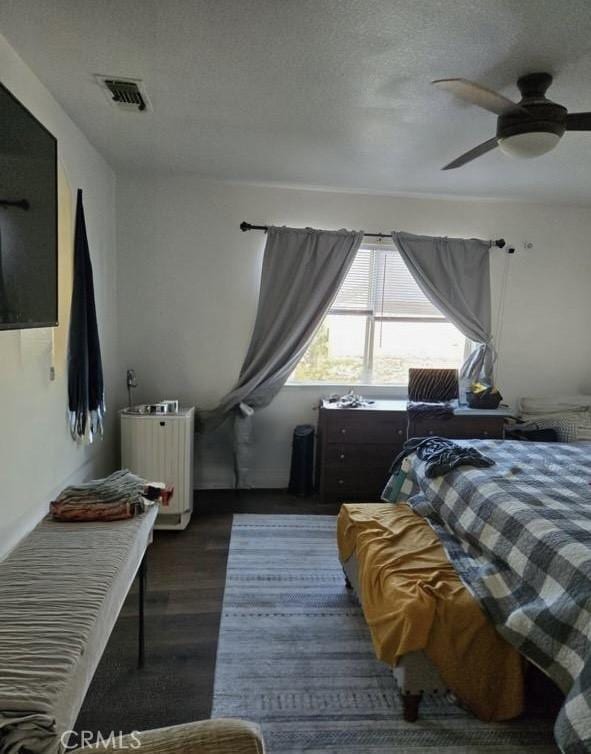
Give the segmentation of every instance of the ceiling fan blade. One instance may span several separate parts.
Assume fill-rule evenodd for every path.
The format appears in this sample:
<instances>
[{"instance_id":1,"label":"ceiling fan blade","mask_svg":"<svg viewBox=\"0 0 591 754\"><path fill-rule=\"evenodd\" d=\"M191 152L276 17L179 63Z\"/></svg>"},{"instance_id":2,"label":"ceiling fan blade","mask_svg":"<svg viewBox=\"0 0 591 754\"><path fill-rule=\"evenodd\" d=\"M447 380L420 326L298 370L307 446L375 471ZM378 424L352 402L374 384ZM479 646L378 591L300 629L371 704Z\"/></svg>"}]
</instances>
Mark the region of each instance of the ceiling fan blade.
<instances>
[{"instance_id":1,"label":"ceiling fan blade","mask_svg":"<svg viewBox=\"0 0 591 754\"><path fill-rule=\"evenodd\" d=\"M457 97L471 104L481 107L498 115L502 115L512 111L520 111L529 114L525 108L500 94L477 83L461 78L433 80L434 85L441 89L448 91Z\"/></svg>"},{"instance_id":2,"label":"ceiling fan blade","mask_svg":"<svg viewBox=\"0 0 591 754\"><path fill-rule=\"evenodd\" d=\"M494 137L470 150L443 167L442 170L446 170L458 168L497 147L497 137Z\"/></svg>"},{"instance_id":3,"label":"ceiling fan blade","mask_svg":"<svg viewBox=\"0 0 591 754\"><path fill-rule=\"evenodd\" d=\"M566 126L566 130L591 131L591 112L587 112L585 113L570 113L567 115Z\"/></svg>"}]
</instances>

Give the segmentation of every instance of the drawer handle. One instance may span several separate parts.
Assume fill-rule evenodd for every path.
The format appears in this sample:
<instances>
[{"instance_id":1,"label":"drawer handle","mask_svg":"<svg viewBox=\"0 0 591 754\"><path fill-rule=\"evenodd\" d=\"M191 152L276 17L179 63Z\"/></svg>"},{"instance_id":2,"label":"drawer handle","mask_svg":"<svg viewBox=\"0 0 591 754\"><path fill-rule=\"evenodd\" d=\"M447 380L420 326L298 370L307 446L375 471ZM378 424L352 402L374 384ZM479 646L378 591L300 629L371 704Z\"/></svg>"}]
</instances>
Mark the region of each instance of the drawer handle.
<instances>
[{"instance_id":1,"label":"drawer handle","mask_svg":"<svg viewBox=\"0 0 591 754\"><path fill-rule=\"evenodd\" d=\"M400 428L398 431L397 429L397 434L400 436L402 436L403 432Z\"/></svg>"},{"instance_id":2,"label":"drawer handle","mask_svg":"<svg viewBox=\"0 0 591 754\"><path fill-rule=\"evenodd\" d=\"M341 461L345 459L345 454L343 453L341 453L339 457Z\"/></svg>"},{"instance_id":3,"label":"drawer handle","mask_svg":"<svg viewBox=\"0 0 591 754\"><path fill-rule=\"evenodd\" d=\"M429 435L433 435L434 433L434 431L433 430L429 430L428 433Z\"/></svg>"},{"instance_id":4,"label":"drawer handle","mask_svg":"<svg viewBox=\"0 0 591 754\"><path fill-rule=\"evenodd\" d=\"M483 433L483 437L488 437L489 435L488 431L484 431Z\"/></svg>"},{"instance_id":5,"label":"drawer handle","mask_svg":"<svg viewBox=\"0 0 591 754\"><path fill-rule=\"evenodd\" d=\"M346 428L341 428L340 432L341 432L342 435L346 434Z\"/></svg>"},{"instance_id":6,"label":"drawer handle","mask_svg":"<svg viewBox=\"0 0 591 754\"><path fill-rule=\"evenodd\" d=\"M343 479L339 479L338 482L339 485L343 485L344 484L344 480Z\"/></svg>"}]
</instances>

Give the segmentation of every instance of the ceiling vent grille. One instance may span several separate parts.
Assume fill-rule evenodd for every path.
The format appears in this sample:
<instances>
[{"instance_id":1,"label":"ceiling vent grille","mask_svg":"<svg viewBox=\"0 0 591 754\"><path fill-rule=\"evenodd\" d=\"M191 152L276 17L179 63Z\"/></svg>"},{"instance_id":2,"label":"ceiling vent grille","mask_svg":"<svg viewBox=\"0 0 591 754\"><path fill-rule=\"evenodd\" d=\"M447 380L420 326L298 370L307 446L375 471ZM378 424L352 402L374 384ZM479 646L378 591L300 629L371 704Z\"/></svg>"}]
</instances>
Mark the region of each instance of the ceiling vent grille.
<instances>
[{"instance_id":1,"label":"ceiling vent grille","mask_svg":"<svg viewBox=\"0 0 591 754\"><path fill-rule=\"evenodd\" d=\"M105 92L111 103L119 109L123 110L144 112L152 109L148 98L141 80L117 77L101 76L96 76L97 80Z\"/></svg>"}]
</instances>

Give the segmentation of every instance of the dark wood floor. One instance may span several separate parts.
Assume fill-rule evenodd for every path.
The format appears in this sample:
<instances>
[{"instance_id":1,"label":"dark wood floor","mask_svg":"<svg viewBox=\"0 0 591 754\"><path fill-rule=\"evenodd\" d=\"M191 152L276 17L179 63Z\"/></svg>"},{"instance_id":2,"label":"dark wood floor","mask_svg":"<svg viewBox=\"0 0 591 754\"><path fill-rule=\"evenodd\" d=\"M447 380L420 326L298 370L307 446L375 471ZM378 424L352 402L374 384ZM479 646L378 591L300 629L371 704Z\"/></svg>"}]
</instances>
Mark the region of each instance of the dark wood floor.
<instances>
[{"instance_id":1,"label":"dark wood floor","mask_svg":"<svg viewBox=\"0 0 591 754\"><path fill-rule=\"evenodd\" d=\"M133 587L123 608L87 695L76 726L77 730L101 731L104 735L111 730L124 732L168 725L210 717L218 633L233 512L258 513L337 514L338 504L323 505L315 498L299 498L280 491L213 491L198 493L195 512L189 527L183 532L156 532L148 560L148 589L146 597L146 666L141 670L136 669L137 649L137 587Z\"/></svg>"},{"instance_id":2,"label":"dark wood floor","mask_svg":"<svg viewBox=\"0 0 591 754\"><path fill-rule=\"evenodd\" d=\"M77 722L77 730L128 732L207 718L211 710L216 653L233 512L319 514L337 514L338 504L323 505L315 498L297 498L279 491L251 491L238 493L221 491L199 493L195 514L189 526L184 532L157 532L149 553L148 590L146 600L146 666L141 670L137 670L137 587L133 587L121 613L89 690ZM531 669L528 695L530 714L554 716L563 698L541 673Z\"/></svg>"}]
</instances>

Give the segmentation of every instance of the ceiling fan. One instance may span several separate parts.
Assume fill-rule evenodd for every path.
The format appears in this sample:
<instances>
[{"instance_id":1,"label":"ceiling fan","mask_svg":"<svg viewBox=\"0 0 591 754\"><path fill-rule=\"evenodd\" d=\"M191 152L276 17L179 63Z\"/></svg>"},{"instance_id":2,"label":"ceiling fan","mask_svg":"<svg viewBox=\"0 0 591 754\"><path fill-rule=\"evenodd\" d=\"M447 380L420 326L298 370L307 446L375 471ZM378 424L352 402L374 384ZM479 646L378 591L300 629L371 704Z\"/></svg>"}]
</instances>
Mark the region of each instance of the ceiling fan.
<instances>
[{"instance_id":1,"label":"ceiling fan","mask_svg":"<svg viewBox=\"0 0 591 754\"><path fill-rule=\"evenodd\" d=\"M544 154L555 147L566 130L591 131L591 112L581 113L568 113L566 108L547 99L545 94L553 79L549 73L532 73L518 78L517 85L523 98L517 103L494 91L474 82L461 78L434 80L433 84L463 100L497 114L497 135L475 147L443 167L443 170L458 168L497 147L510 156L534 157Z\"/></svg>"}]
</instances>

